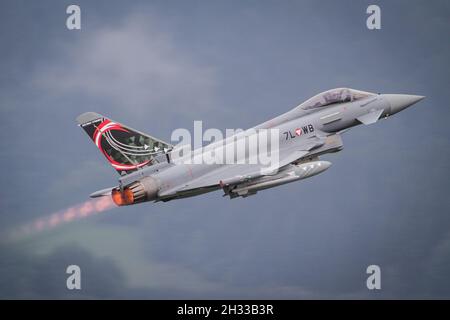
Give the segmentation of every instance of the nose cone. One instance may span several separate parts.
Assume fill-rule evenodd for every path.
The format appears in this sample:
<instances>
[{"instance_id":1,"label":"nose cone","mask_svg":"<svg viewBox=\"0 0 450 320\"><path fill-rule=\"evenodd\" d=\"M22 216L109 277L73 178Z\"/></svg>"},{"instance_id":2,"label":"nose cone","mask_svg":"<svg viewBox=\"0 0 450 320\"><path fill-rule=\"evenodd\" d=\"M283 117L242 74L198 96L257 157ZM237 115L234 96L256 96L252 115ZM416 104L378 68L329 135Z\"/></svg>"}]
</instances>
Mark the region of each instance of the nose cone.
<instances>
[{"instance_id":1,"label":"nose cone","mask_svg":"<svg viewBox=\"0 0 450 320\"><path fill-rule=\"evenodd\" d=\"M310 161L312 162L307 162L296 165L294 171L297 176L300 180L301 179L307 178L321 173L328 169L331 165L332 163L328 161Z\"/></svg>"},{"instance_id":2,"label":"nose cone","mask_svg":"<svg viewBox=\"0 0 450 320\"><path fill-rule=\"evenodd\" d=\"M393 114L403 110L408 107L420 101L426 97L424 96L415 95L397 94L385 94L384 97L387 100L391 107L391 114Z\"/></svg>"}]
</instances>

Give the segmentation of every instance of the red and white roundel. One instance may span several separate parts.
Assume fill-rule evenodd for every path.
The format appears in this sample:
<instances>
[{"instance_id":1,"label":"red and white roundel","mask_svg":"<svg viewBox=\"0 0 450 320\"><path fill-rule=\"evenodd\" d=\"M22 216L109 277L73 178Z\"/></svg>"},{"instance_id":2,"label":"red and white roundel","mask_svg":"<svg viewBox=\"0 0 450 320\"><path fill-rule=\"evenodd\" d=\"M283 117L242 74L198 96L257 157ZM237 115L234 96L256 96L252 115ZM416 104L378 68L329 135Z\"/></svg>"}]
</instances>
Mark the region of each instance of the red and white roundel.
<instances>
[{"instance_id":1,"label":"red and white roundel","mask_svg":"<svg viewBox=\"0 0 450 320\"><path fill-rule=\"evenodd\" d=\"M298 136L300 136L302 133L302 129L300 128L298 128L295 130L295 134Z\"/></svg>"}]
</instances>

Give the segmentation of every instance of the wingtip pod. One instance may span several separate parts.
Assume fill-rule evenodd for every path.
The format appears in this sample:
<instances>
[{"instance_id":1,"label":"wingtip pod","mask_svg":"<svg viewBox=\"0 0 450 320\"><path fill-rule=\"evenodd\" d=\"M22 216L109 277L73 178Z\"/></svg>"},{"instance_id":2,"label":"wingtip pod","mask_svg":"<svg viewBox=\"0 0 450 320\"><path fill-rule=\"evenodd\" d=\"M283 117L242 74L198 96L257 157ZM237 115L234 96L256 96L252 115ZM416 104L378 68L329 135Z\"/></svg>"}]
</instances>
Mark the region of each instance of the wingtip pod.
<instances>
[{"instance_id":1,"label":"wingtip pod","mask_svg":"<svg viewBox=\"0 0 450 320\"><path fill-rule=\"evenodd\" d=\"M83 125L91 122L98 119L102 118L102 115L99 114L94 112L86 112L84 113L79 115L76 119L78 125Z\"/></svg>"}]
</instances>

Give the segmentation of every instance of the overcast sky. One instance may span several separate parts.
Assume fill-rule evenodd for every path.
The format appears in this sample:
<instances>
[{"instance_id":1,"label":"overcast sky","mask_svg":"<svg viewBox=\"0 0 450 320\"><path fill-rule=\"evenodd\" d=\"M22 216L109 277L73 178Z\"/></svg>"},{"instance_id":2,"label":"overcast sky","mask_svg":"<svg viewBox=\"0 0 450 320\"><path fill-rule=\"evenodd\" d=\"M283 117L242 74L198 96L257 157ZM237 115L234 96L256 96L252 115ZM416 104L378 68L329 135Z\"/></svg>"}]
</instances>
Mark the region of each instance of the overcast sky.
<instances>
[{"instance_id":1,"label":"overcast sky","mask_svg":"<svg viewBox=\"0 0 450 320\"><path fill-rule=\"evenodd\" d=\"M450 42L450 3L446 1L171 1L75 1L81 8L81 31L69 31L66 27L66 7L74 1L11 1L0 2L0 126L3 131L0 147L3 186L0 190L0 298L438 298L450 298L450 142ZM85 202L91 192L114 185L118 176L75 122L76 115L94 110L168 142L174 128L193 129L193 120L202 120L205 128L248 128L287 111L313 95L335 87L349 87L365 91L426 95L426 99L405 111L375 125L355 128L344 135L344 151L322 157L334 165L320 176L257 193L254 197L230 200L218 192L166 203L150 203L108 210L93 216L24 236L15 234L19 227ZM82 267L82 291L67 291L65 268L72 263ZM366 289L366 266L377 263L382 271L382 290L374 292ZM366 28L366 7L374 2L381 7L382 30L371 31Z\"/></svg>"}]
</instances>

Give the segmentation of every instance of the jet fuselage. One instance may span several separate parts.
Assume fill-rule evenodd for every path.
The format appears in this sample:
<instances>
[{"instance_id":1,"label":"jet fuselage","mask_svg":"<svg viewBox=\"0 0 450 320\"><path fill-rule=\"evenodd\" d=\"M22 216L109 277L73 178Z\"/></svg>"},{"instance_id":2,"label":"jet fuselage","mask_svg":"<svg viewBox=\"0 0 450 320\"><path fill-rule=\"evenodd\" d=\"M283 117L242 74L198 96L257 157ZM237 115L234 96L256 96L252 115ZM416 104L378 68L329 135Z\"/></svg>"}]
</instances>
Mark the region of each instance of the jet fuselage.
<instances>
[{"instance_id":1,"label":"jet fuselage","mask_svg":"<svg viewBox=\"0 0 450 320\"><path fill-rule=\"evenodd\" d=\"M311 98L292 110L250 129L194 150L188 155L175 157L176 146L158 157L151 158L151 165L145 165L150 161L142 156L150 143L160 143L164 146L169 146L161 141L124 127L94 113L87 113L80 116L78 120L117 170L127 170L131 168L134 172L127 172L120 177L118 187L99 191L91 195L95 197L111 194L118 205L125 205L152 200L163 201L192 196L220 189L231 198L252 195L258 191L309 177L324 171L332 164L327 161L322 161L317 157L327 153L340 151L343 147L341 133L356 125L376 123L378 119L392 115L423 99L423 96L391 94L376 94L344 88L327 91ZM271 130L277 133L277 164L265 169L259 164L247 161L268 151L245 146L245 152L235 155L236 163L204 163L200 161L207 154L217 154L238 141L251 138L262 130ZM135 135L123 142L140 140L147 141L141 146L136 144L130 145L119 141L107 130L108 126L113 129L130 132ZM132 160L142 158L142 165ZM111 145L112 149L103 150ZM118 162L115 158L123 160Z\"/></svg>"}]
</instances>

